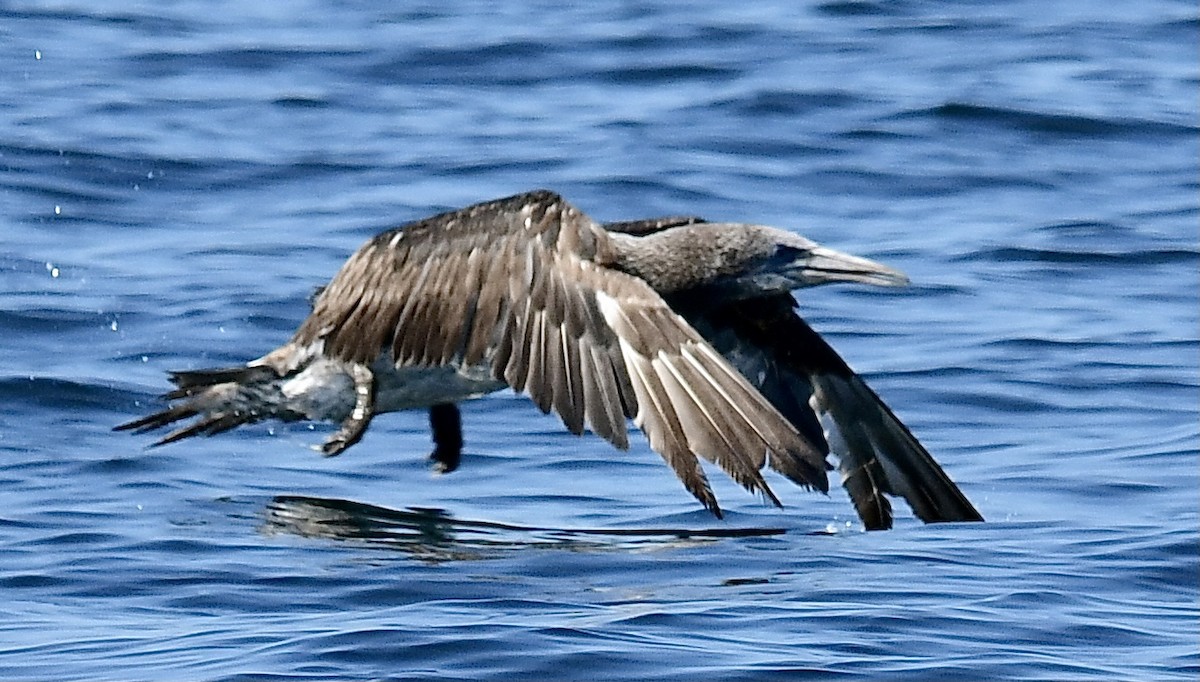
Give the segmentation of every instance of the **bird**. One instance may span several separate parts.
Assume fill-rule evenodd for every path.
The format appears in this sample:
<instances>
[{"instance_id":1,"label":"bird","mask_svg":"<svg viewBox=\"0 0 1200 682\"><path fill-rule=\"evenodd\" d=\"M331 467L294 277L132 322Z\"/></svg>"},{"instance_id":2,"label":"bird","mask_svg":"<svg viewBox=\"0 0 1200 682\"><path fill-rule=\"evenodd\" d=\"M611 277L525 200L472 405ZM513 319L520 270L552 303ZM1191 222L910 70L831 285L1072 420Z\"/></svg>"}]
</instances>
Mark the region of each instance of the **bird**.
<instances>
[{"instance_id":1,"label":"bird","mask_svg":"<svg viewBox=\"0 0 1200 682\"><path fill-rule=\"evenodd\" d=\"M724 516L700 460L715 464L745 489L783 507L761 472L766 466L801 487L827 493L834 463L865 530L889 529L895 521L889 496L902 498L925 523L984 520L965 495L887 405L798 313L794 290L838 281L895 287L909 283L904 273L876 262L822 246L789 230L750 223L710 222L691 215L599 223L553 191L537 190L434 215L380 233L363 244L313 297L311 312L285 344L243 366L171 372L166 409L113 427L140 434L193 418L153 444L161 445L269 419L328 421L339 425L318 449L331 457L358 443L377 413L427 408L434 442L433 469L447 474L460 466L463 441L459 403L508 388L528 396L543 413L555 413L572 435L590 431L626 451L631 420L694 497L718 519Z\"/></svg>"}]
</instances>

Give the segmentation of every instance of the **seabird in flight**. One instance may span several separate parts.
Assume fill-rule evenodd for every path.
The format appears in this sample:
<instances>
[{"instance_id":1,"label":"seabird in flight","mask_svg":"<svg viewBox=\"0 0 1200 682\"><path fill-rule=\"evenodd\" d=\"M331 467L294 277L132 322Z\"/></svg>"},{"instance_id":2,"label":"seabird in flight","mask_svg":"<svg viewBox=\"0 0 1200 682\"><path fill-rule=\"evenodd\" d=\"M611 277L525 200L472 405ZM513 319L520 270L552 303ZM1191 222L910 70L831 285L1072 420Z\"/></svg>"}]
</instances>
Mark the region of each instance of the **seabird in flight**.
<instances>
[{"instance_id":1,"label":"seabird in flight","mask_svg":"<svg viewBox=\"0 0 1200 682\"><path fill-rule=\"evenodd\" d=\"M904 274L875 262L828 249L791 232L761 225L710 222L683 216L600 225L555 193L540 190L436 215L377 235L360 248L315 297L312 312L286 344L242 367L174 372L169 408L115 428L143 432L198 416L155 444L221 432L263 419L333 421L341 425L320 448L334 456L359 441L376 413L428 407L435 445L431 458L442 472L457 468L463 444L457 402L509 387L530 397L543 412L555 412L574 435L589 429L622 450L628 448L627 419L632 419L689 490L712 514L722 515L698 458L713 462L744 487L782 506L760 471L765 465L801 486L828 491L827 455L834 455L842 480L867 530L891 528L893 517L887 495L903 497L924 522L981 521L980 515L938 464L876 394L797 313L791 290L836 281L892 286L908 283Z\"/></svg>"}]
</instances>

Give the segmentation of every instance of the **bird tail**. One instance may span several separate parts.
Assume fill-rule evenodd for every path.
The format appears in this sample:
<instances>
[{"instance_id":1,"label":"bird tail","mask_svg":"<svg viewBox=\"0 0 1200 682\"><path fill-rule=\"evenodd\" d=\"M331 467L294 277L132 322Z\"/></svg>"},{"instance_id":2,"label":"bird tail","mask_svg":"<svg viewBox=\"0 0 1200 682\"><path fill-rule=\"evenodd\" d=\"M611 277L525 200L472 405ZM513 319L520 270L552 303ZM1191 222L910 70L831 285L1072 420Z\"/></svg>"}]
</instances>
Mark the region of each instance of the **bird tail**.
<instances>
[{"instance_id":1,"label":"bird tail","mask_svg":"<svg viewBox=\"0 0 1200 682\"><path fill-rule=\"evenodd\" d=\"M162 396L165 400L175 403L161 411L113 427L117 431L149 432L197 416L197 420L171 432L153 444L157 446L199 435L211 436L245 424L256 422L269 417L288 418L280 409L284 402L279 386L279 376L272 367L260 365L172 372L170 377L176 388Z\"/></svg>"}]
</instances>

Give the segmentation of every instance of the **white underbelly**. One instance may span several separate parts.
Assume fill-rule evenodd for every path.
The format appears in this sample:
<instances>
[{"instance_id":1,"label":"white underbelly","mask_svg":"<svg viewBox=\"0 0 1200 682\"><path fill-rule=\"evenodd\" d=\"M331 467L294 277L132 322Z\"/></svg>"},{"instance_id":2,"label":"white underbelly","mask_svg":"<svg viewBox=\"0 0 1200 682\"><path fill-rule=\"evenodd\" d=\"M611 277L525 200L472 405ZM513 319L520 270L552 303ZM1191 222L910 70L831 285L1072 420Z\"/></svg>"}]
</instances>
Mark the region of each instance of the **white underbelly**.
<instances>
[{"instance_id":1,"label":"white underbelly","mask_svg":"<svg viewBox=\"0 0 1200 682\"><path fill-rule=\"evenodd\" d=\"M489 366L462 367L448 366L421 368L396 368L389 358L381 357L371 367L375 382L374 413L380 413L427 407L441 403L451 403L479 397L507 387L506 383L492 379ZM318 356L300 371L281 381L279 387L283 410L317 420L341 421L349 415L355 406L354 382L344 362Z\"/></svg>"},{"instance_id":2,"label":"white underbelly","mask_svg":"<svg viewBox=\"0 0 1200 682\"><path fill-rule=\"evenodd\" d=\"M396 368L389 360L381 359L372 366L375 378L375 412L379 413L430 406L439 403L451 403L480 397L507 387L506 383L492 378L490 366L463 367L447 366L427 368Z\"/></svg>"}]
</instances>

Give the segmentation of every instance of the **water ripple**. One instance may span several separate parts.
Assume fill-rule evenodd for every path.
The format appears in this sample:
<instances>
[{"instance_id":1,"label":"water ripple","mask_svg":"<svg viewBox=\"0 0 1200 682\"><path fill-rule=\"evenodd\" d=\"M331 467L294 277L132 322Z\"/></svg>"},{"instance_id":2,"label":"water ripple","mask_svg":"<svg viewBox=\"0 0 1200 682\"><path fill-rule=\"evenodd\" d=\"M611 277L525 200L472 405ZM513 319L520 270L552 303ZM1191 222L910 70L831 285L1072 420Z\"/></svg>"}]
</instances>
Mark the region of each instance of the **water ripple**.
<instances>
[{"instance_id":1,"label":"water ripple","mask_svg":"<svg viewBox=\"0 0 1200 682\"><path fill-rule=\"evenodd\" d=\"M1179 3L939 5L838 0L813 4L638 1L627 5L307 4L301 12L260 3L43 6L0 4L7 49L0 53L0 486L0 584L4 591L0 675L4 680L857 679L1193 680L1200 675L1196 490L1200 487L1200 347L1195 10ZM771 478L787 508L770 508L714 473L711 484L729 509L721 522L700 509L639 435L623 453L594 436L575 438L523 399L504 393L462 406L468 447L461 471L433 478L425 414L378 415L364 441L343 457L323 458L308 449L330 427L264 425L157 449L110 428L156 404L167 370L241 363L285 341L308 310L307 298L369 234L431 212L541 186L555 188L604 221L680 213L780 225L909 271L916 285L889 291L827 286L798 292L801 309L894 408L990 520L985 524L922 525L902 508L893 532L864 533L842 489L818 496Z\"/></svg>"},{"instance_id":2,"label":"water ripple","mask_svg":"<svg viewBox=\"0 0 1200 682\"><path fill-rule=\"evenodd\" d=\"M1200 126L1188 125L1163 121L1107 118L1062 114L1056 114L969 103L950 102L932 108L905 113L897 118L933 117L941 120L981 124L1024 132L1066 137L1109 138L1127 138L1131 136L1169 137L1192 137L1200 132Z\"/></svg>"}]
</instances>

